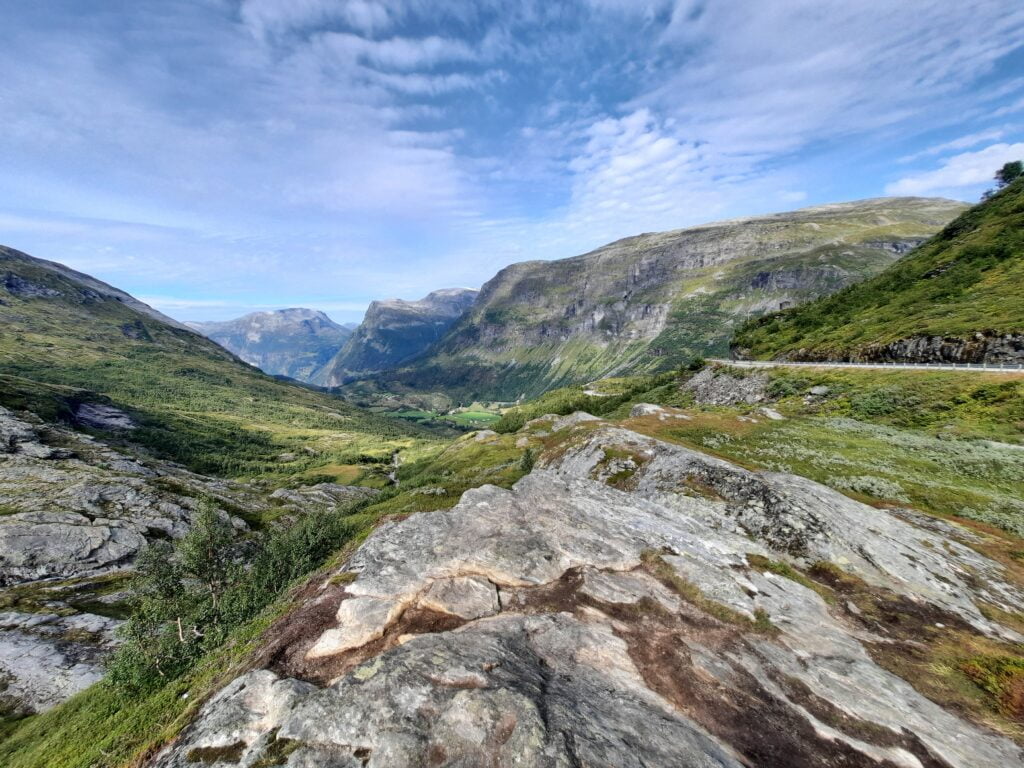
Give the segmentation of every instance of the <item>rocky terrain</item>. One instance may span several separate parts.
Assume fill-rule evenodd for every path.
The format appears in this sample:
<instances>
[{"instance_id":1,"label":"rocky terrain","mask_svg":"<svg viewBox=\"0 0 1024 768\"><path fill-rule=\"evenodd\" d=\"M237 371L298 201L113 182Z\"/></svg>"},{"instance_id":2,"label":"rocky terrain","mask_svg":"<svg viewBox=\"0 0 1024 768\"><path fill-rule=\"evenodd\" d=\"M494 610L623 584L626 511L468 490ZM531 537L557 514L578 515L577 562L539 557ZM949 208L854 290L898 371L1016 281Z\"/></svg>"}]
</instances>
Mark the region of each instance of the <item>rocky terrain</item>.
<instances>
[{"instance_id":1,"label":"rocky terrain","mask_svg":"<svg viewBox=\"0 0 1024 768\"><path fill-rule=\"evenodd\" d=\"M201 477L174 466L153 462L144 464L84 433L45 423L30 413L16 415L0 406L0 608L0 679L3 683L0 712L6 716L43 711L101 679L104 660L116 642L114 632L126 610L125 576L138 552L152 539L180 538L186 533L203 497L255 516L268 508L268 500L244 484ZM234 525L245 530L247 523L234 516Z\"/></svg>"},{"instance_id":2,"label":"rocky terrain","mask_svg":"<svg viewBox=\"0 0 1024 768\"><path fill-rule=\"evenodd\" d=\"M407 368L378 377L382 390L439 390L468 398L506 401L537 395L552 387L628 373L666 369L699 355L725 353L735 327L747 318L826 296L883 270L939 230L964 209L963 204L941 199L902 198L859 201L627 238L581 256L550 262L525 262L505 268L484 285L474 306L429 352Z\"/></svg>"},{"instance_id":3,"label":"rocky terrain","mask_svg":"<svg viewBox=\"0 0 1024 768\"><path fill-rule=\"evenodd\" d=\"M227 322L187 322L188 326L221 345L245 361L272 375L285 376L308 383L333 358L353 332L353 326L336 324L323 312L302 308L252 313Z\"/></svg>"},{"instance_id":4,"label":"rocky terrain","mask_svg":"<svg viewBox=\"0 0 1024 768\"><path fill-rule=\"evenodd\" d=\"M975 363L983 362L1024 364L1024 299L1020 290L1024 275L1024 180L1018 180L957 217L925 245L874 278L822 300L755 320L740 328L733 343L735 353L742 356L781 357L797 360L935 362Z\"/></svg>"},{"instance_id":5,"label":"rocky terrain","mask_svg":"<svg viewBox=\"0 0 1024 768\"><path fill-rule=\"evenodd\" d=\"M797 351L788 356L793 359L810 360L828 360L862 362L968 363L986 363L1018 365L1024 363L1024 333L1000 333L980 331L965 337L947 336L915 336L885 343L866 344L853 353L838 351L821 353L813 351Z\"/></svg>"},{"instance_id":6,"label":"rocky terrain","mask_svg":"<svg viewBox=\"0 0 1024 768\"><path fill-rule=\"evenodd\" d=\"M116 630L132 609L128 580L138 555L152 542L179 541L188 533L204 506L213 507L242 541L314 514L330 514L376 492L370 488L350 488L321 473L288 488L285 478L327 464L353 480L364 471L358 464L338 464L365 457L371 470L397 446L416 444L404 426L367 416L334 398L275 380L243 363L231 353L117 289L55 263L0 248L0 528L0 733L17 719L49 709L99 680L118 639Z\"/></svg>"},{"instance_id":7,"label":"rocky terrain","mask_svg":"<svg viewBox=\"0 0 1024 768\"><path fill-rule=\"evenodd\" d=\"M455 507L383 523L342 567L309 584L295 610L272 628L254 667L217 692L179 739L149 763L156 766L225 765L355 766L867 766L1003 768L1023 761L1020 726L958 704L941 705L927 654L941 641L1006 653L1024 637L994 616L1021 612L1024 598L1005 566L978 551L971 531L905 510L873 508L799 476L751 470L581 415L537 418L518 433L517 444L542 448L535 469L508 490L488 485L466 492ZM657 417L657 405L644 405L640 416ZM481 432L480 445L501 437Z\"/></svg>"},{"instance_id":8,"label":"rocky terrain","mask_svg":"<svg viewBox=\"0 0 1024 768\"><path fill-rule=\"evenodd\" d=\"M311 378L314 384L329 387L339 386L354 377L371 374L396 367L424 353L429 347L442 338L445 333L477 300L478 291L470 289L445 289L432 292L422 299L415 301L392 299L371 302L363 321L333 359Z\"/></svg>"}]
</instances>

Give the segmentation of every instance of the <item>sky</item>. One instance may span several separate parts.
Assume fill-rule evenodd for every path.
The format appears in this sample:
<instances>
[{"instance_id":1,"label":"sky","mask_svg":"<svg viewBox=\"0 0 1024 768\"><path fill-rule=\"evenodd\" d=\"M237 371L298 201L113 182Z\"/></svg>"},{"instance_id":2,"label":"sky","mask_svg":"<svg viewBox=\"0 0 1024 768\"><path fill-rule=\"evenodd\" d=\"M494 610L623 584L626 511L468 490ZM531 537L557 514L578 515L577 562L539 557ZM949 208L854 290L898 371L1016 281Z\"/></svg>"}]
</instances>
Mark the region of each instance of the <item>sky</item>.
<instances>
[{"instance_id":1,"label":"sky","mask_svg":"<svg viewBox=\"0 0 1024 768\"><path fill-rule=\"evenodd\" d=\"M0 243L80 269L130 292L179 320L227 319L255 310L302 306L325 310L338 321L358 320L372 298L419 298L435 288L479 286L510 262L572 256L624 236L818 204L886 195L943 196L975 202L1003 162L1024 157L1024 2L990 0L370 0L0 0Z\"/></svg>"}]
</instances>

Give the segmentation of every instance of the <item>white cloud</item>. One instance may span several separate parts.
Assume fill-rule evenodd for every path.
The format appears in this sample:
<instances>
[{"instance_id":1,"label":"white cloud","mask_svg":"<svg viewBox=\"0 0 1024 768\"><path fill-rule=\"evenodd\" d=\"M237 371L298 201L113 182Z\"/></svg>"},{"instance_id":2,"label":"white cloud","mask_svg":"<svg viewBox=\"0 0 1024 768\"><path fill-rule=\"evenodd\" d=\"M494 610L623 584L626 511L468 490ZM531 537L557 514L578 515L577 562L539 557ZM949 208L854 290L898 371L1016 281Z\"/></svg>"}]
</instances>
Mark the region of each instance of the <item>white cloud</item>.
<instances>
[{"instance_id":1,"label":"white cloud","mask_svg":"<svg viewBox=\"0 0 1024 768\"><path fill-rule=\"evenodd\" d=\"M772 0L565 0L246 0L169 4L133 3L96 15L72 0L54 0L60 15L22 3L0 55L2 106L0 226L47 257L71 261L80 268L102 267L107 280L173 299L190 283L253 307L266 297L238 297L243 282L308 300L312 306L383 294L422 295L437 285L479 282L511 260L571 255L619 236L790 207L805 200L876 192L868 176L890 169L894 146L913 146L916 131L963 137L913 154L926 166L897 184L921 183L940 156L1011 138L1014 126L993 127L994 113L1019 108L1024 79L998 70L1000 59L1024 39L1024 7L1004 0ZM51 222L25 211L61 211Z\"/></svg>"},{"instance_id":2,"label":"white cloud","mask_svg":"<svg viewBox=\"0 0 1024 768\"><path fill-rule=\"evenodd\" d=\"M948 152L970 148L984 142L1001 139L1006 133L1005 129L1000 128L982 131L974 133L940 144L932 146L911 155L899 158L898 162L907 163L924 157L941 154Z\"/></svg>"},{"instance_id":3,"label":"white cloud","mask_svg":"<svg viewBox=\"0 0 1024 768\"><path fill-rule=\"evenodd\" d=\"M497 69L481 74L450 73L446 74L398 73L378 72L370 70L364 76L371 82L404 94L420 96L434 96L451 92L483 88L492 83L502 79L503 73Z\"/></svg>"},{"instance_id":4,"label":"white cloud","mask_svg":"<svg viewBox=\"0 0 1024 768\"><path fill-rule=\"evenodd\" d=\"M329 21L344 21L357 30L369 33L387 28L391 21L391 15L385 5L371 0L243 0L240 10L240 18L253 34L261 38L303 29L314 28Z\"/></svg>"},{"instance_id":5,"label":"white cloud","mask_svg":"<svg viewBox=\"0 0 1024 768\"><path fill-rule=\"evenodd\" d=\"M923 130L960 120L964 107L979 95L966 87L993 69L999 59L1019 46L1024 33L1024 7L1001 0L903 0L895 4L889 0L793 0L765 3L722 0L711 3L681 0L662 39L663 49L679 55L678 70L663 77L638 102L679 118L680 132L692 139L709 142L723 153L780 154L797 150L811 142L841 139L873 130L881 138L886 128L900 124Z\"/></svg>"},{"instance_id":6,"label":"white cloud","mask_svg":"<svg viewBox=\"0 0 1024 768\"><path fill-rule=\"evenodd\" d=\"M996 118L1019 112L1024 111L1024 96L1011 103L992 112L992 117L996 117Z\"/></svg>"},{"instance_id":7,"label":"white cloud","mask_svg":"<svg viewBox=\"0 0 1024 768\"><path fill-rule=\"evenodd\" d=\"M384 40L373 40L346 33L329 33L324 36L326 44L338 51L370 64L404 70L418 69L444 62L470 62L479 59L479 53L463 40L433 36L418 38L396 37Z\"/></svg>"},{"instance_id":8,"label":"white cloud","mask_svg":"<svg viewBox=\"0 0 1024 768\"><path fill-rule=\"evenodd\" d=\"M886 186L886 194L897 195L924 195L947 190L960 190L991 182L996 170L1007 162L1024 159L1024 143L1011 144L1001 143L992 145L981 150L959 154L944 161L939 168L903 178Z\"/></svg>"}]
</instances>

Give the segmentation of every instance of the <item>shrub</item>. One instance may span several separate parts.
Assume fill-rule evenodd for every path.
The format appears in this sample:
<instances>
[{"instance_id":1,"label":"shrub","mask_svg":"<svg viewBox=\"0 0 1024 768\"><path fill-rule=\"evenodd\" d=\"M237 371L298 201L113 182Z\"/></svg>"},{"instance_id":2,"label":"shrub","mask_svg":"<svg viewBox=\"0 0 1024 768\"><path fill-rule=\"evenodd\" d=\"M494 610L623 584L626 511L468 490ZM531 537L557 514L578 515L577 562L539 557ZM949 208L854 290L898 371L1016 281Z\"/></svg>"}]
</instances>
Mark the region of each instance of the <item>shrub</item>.
<instances>
[{"instance_id":1,"label":"shrub","mask_svg":"<svg viewBox=\"0 0 1024 768\"><path fill-rule=\"evenodd\" d=\"M158 540L140 554L134 579L135 606L131 617L120 630L122 643L108 665L109 683L128 694L144 693L184 673L206 654L221 645L232 630L251 620L295 581L322 565L332 553L361 530L350 518L354 510L371 502L366 500L330 513L306 517L291 527L266 533L250 545L253 550L246 564L238 560L243 543L222 514L206 503L189 533L175 545Z\"/></svg>"},{"instance_id":2,"label":"shrub","mask_svg":"<svg viewBox=\"0 0 1024 768\"><path fill-rule=\"evenodd\" d=\"M535 465L536 459L533 449L528 447L524 452L520 460L519 465L520 470L525 474L530 473Z\"/></svg>"}]
</instances>

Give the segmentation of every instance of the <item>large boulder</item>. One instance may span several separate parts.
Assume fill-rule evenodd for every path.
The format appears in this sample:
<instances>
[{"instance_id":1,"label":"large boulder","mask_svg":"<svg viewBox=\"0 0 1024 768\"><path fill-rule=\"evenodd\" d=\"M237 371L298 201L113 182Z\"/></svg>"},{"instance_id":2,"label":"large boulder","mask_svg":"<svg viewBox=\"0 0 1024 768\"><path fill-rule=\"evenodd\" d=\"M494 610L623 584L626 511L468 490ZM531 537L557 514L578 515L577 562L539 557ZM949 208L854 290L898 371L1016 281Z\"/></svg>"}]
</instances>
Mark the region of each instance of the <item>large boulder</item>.
<instances>
[{"instance_id":1,"label":"large boulder","mask_svg":"<svg viewBox=\"0 0 1024 768\"><path fill-rule=\"evenodd\" d=\"M815 766L932 766L992 768L1021 764L1024 755L1015 743L938 705L876 661L871 647L894 639L850 609L829 602L803 582L755 565L775 559L794 565L828 558L932 626L943 622L997 642L1021 638L980 613L982 601L1018 611L1024 602L999 565L955 541L946 529L870 508L799 477L755 473L621 429L602 427L582 433L509 490L486 486L466 492L457 506L384 525L301 607L274 630L261 667L234 681L206 705L192 725L153 764L184 767L225 755L242 767L286 758L289 766ZM633 458L630 477L604 472L609 456Z\"/></svg>"}]
</instances>

